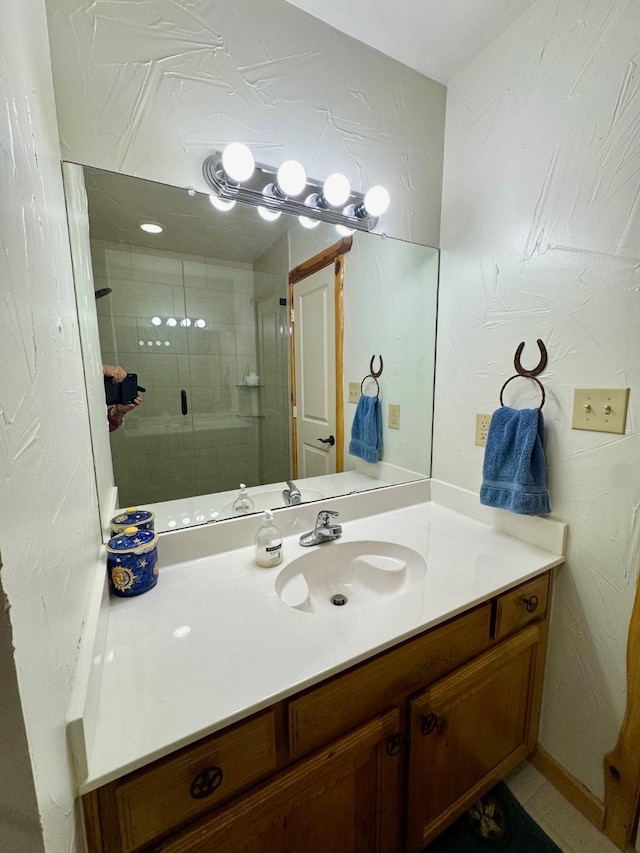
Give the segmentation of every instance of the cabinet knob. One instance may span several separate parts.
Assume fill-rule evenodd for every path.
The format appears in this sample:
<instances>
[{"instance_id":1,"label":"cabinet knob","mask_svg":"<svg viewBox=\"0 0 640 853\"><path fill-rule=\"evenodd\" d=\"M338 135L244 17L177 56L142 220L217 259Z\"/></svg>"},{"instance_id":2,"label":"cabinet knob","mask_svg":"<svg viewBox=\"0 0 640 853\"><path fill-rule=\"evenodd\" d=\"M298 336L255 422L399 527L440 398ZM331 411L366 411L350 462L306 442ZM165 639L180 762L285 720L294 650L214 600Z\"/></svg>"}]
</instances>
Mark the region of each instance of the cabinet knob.
<instances>
[{"instance_id":1,"label":"cabinet knob","mask_svg":"<svg viewBox=\"0 0 640 853\"><path fill-rule=\"evenodd\" d=\"M221 784L223 780L223 772L221 768L217 766L206 767L195 776L191 784L190 791L191 797L195 799L202 799L212 794Z\"/></svg>"},{"instance_id":2,"label":"cabinet knob","mask_svg":"<svg viewBox=\"0 0 640 853\"><path fill-rule=\"evenodd\" d=\"M420 719L420 733L425 736L430 734L435 731L437 734L441 734L444 730L446 726L446 720L442 718L438 717L438 715L432 712L427 715L422 715Z\"/></svg>"},{"instance_id":3,"label":"cabinet knob","mask_svg":"<svg viewBox=\"0 0 640 853\"><path fill-rule=\"evenodd\" d=\"M527 598L523 596L522 600L528 613L533 613L537 609L539 602L538 596L534 595Z\"/></svg>"},{"instance_id":4,"label":"cabinet knob","mask_svg":"<svg viewBox=\"0 0 640 853\"><path fill-rule=\"evenodd\" d=\"M386 748L387 754L390 756L395 756L401 753L404 747L405 735L401 732L396 732L389 735L387 739Z\"/></svg>"}]
</instances>

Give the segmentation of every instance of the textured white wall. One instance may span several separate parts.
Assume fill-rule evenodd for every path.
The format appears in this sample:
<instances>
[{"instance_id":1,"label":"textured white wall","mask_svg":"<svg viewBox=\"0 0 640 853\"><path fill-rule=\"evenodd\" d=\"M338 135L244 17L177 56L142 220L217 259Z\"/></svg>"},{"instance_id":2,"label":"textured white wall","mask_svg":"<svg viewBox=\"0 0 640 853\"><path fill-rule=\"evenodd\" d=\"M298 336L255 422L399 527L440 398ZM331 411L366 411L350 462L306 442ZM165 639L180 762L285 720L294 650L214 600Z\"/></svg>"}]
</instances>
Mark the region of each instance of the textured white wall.
<instances>
[{"instance_id":1,"label":"textured white wall","mask_svg":"<svg viewBox=\"0 0 640 853\"><path fill-rule=\"evenodd\" d=\"M281 0L198 0L186 4L160 0L139 3L116 0L48 0L57 107L64 159L180 186L207 189L200 172L205 156L236 138L252 146L256 159L275 164L291 156L303 160L309 174L319 179L335 169L343 170L358 189L381 183L389 187L393 202L379 225L388 234L435 246L439 235L445 88L337 31Z\"/></svg>"},{"instance_id":2,"label":"textured white wall","mask_svg":"<svg viewBox=\"0 0 640 853\"><path fill-rule=\"evenodd\" d=\"M20 698L10 673L3 672L0 722L4 734L8 716L17 713L21 701L29 751L21 750L20 772L9 781L4 778L19 742L13 742L9 761L0 760L0 848L33 853L44 846L48 851L70 851L74 838L74 786L66 742L65 721L81 628L101 540L60 164L58 139L43 0L27 0L19 4L0 0L0 184L2 191L0 210L0 362L0 550L2 557L1 585L7 600L0 609L0 658L5 661L9 634L6 620L11 620ZM21 821L22 837L14 834L12 803L21 791L25 796ZM38 808L24 781L30 756Z\"/></svg>"},{"instance_id":3,"label":"textured white wall","mask_svg":"<svg viewBox=\"0 0 640 853\"><path fill-rule=\"evenodd\" d=\"M516 345L525 340L524 364L537 362L536 338L546 341L550 364L542 377L547 391L546 416L552 514L570 525L568 560L558 577L552 622L541 736L542 745L596 794L603 795L602 755L614 745L624 708L626 634L637 580L639 551L640 415L640 74L640 5L622 0L541 0L452 83L448 91L433 476L476 491L480 488L483 450L473 445L475 413L495 410L501 385L511 373ZM574 386L631 386L629 419L625 436L570 430ZM523 380L506 402L530 402Z\"/></svg>"}]
</instances>

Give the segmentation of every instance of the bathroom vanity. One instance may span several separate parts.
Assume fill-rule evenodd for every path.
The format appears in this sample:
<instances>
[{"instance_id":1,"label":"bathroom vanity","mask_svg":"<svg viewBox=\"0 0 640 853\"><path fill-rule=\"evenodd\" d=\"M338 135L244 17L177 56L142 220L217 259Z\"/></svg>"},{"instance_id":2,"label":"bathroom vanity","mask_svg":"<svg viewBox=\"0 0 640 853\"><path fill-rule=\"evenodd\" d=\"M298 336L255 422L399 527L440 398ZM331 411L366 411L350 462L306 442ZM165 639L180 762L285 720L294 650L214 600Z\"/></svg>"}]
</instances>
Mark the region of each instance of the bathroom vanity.
<instances>
[{"instance_id":1,"label":"bathroom vanity","mask_svg":"<svg viewBox=\"0 0 640 853\"><path fill-rule=\"evenodd\" d=\"M90 851L102 853L217 851L403 851L418 853L474 801L533 751L537 737L553 570L563 556L519 540L465 515L430 501L344 522L344 539L386 538L422 554L428 567L421 584L350 612L349 605L320 613L288 605L274 591L277 574L302 553L295 536L285 537L285 564L266 571L252 566L251 547L192 559L163 569L157 589L140 599L112 602L100 681L99 711L85 780L80 784ZM320 546L329 563L338 553L330 543ZM292 507L288 515L298 533L302 532Z\"/></svg>"}]
</instances>

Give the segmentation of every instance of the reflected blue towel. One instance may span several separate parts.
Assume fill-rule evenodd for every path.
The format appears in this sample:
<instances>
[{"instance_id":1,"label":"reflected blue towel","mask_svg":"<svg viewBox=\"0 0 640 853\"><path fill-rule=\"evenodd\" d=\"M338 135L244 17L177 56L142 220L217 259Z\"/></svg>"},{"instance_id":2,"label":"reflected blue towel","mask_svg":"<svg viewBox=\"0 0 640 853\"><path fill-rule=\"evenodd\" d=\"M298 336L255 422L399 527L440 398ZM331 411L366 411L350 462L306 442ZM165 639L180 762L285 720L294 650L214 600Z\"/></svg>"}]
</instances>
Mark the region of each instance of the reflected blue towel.
<instances>
[{"instance_id":1,"label":"reflected blue towel","mask_svg":"<svg viewBox=\"0 0 640 853\"><path fill-rule=\"evenodd\" d=\"M352 426L351 439L349 446L349 454L359 457L370 463L376 463L378 459L378 451L382 449L382 434L381 411L378 397L361 395L357 405Z\"/></svg>"},{"instance_id":2,"label":"reflected blue towel","mask_svg":"<svg viewBox=\"0 0 640 853\"><path fill-rule=\"evenodd\" d=\"M536 515L549 513L551 509L547 487L546 461L544 451L544 421L540 409L514 409L504 406L494 412L490 424L485 451L483 470L483 482L480 493L480 503L522 514Z\"/></svg>"}]
</instances>

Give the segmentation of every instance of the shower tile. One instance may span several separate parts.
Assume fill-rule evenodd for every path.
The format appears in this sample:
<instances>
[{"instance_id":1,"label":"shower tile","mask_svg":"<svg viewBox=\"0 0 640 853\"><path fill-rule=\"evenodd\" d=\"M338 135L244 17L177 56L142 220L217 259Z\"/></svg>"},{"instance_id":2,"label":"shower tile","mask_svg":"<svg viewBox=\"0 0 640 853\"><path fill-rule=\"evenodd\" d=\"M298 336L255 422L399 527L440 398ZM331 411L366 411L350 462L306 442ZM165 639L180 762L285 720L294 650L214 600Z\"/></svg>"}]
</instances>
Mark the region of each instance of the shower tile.
<instances>
[{"instance_id":1,"label":"shower tile","mask_svg":"<svg viewBox=\"0 0 640 853\"><path fill-rule=\"evenodd\" d=\"M200 260L183 260L182 264L183 272L183 279L186 287L201 288L207 288L208 284L207 279L207 271L205 259L203 258Z\"/></svg>"},{"instance_id":2,"label":"shower tile","mask_svg":"<svg viewBox=\"0 0 640 853\"><path fill-rule=\"evenodd\" d=\"M139 282L151 282L157 284L176 285L181 286L183 282L182 273L182 262L177 258L165 257L134 251L131 254L131 262L132 278Z\"/></svg>"},{"instance_id":3,"label":"shower tile","mask_svg":"<svg viewBox=\"0 0 640 853\"><path fill-rule=\"evenodd\" d=\"M137 281L130 279L119 279L111 281L113 292L108 298L111 303L112 314L127 317L133 317L150 321L152 317L157 316L164 318L171 315L173 308L173 295L171 287L161 284Z\"/></svg>"},{"instance_id":4,"label":"shower tile","mask_svg":"<svg viewBox=\"0 0 640 853\"><path fill-rule=\"evenodd\" d=\"M107 273L110 283L115 279L131 279L132 275L131 254L129 249L116 249L108 248L104 250L104 259Z\"/></svg>"},{"instance_id":5,"label":"shower tile","mask_svg":"<svg viewBox=\"0 0 640 853\"><path fill-rule=\"evenodd\" d=\"M131 361L127 365L127 371L138 374L140 384L146 387L151 391L154 386L162 387L179 386L178 363L178 356L164 352L165 347L159 348L154 347L153 351L136 353L131 355Z\"/></svg>"},{"instance_id":6,"label":"shower tile","mask_svg":"<svg viewBox=\"0 0 640 853\"><path fill-rule=\"evenodd\" d=\"M203 329L191 326L187 331L188 352L191 354L211 354L211 337L209 331L205 328Z\"/></svg>"}]
</instances>

